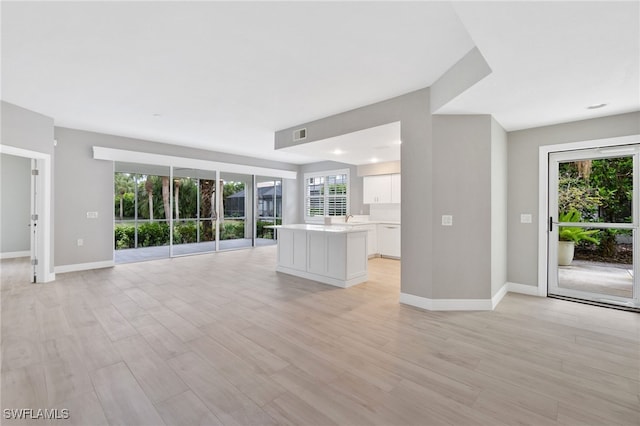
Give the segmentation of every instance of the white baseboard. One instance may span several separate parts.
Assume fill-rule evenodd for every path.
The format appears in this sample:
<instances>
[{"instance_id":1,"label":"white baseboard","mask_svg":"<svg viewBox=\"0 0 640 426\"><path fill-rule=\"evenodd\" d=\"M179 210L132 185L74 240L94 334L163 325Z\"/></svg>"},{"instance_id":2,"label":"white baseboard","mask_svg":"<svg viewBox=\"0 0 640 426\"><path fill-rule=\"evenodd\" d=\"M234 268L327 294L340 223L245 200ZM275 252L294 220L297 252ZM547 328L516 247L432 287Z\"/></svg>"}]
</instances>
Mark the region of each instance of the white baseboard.
<instances>
[{"instance_id":1,"label":"white baseboard","mask_svg":"<svg viewBox=\"0 0 640 426\"><path fill-rule=\"evenodd\" d=\"M500 289L491 299L431 299L405 293L400 293L400 303L405 304L432 311L443 311L488 310L493 310L500 302L508 292L537 296L538 294L538 287L516 283L506 282Z\"/></svg>"},{"instance_id":2,"label":"white baseboard","mask_svg":"<svg viewBox=\"0 0 640 426\"><path fill-rule=\"evenodd\" d=\"M341 280L304 271L297 270L277 265L276 271L279 272L307 279L312 280L342 288L346 288L368 281L368 274L366 271L351 278L346 280Z\"/></svg>"},{"instance_id":3,"label":"white baseboard","mask_svg":"<svg viewBox=\"0 0 640 426\"><path fill-rule=\"evenodd\" d=\"M94 262L78 264L55 266L55 273L64 273L104 268L113 267L115 264L113 260L108 261Z\"/></svg>"},{"instance_id":4,"label":"white baseboard","mask_svg":"<svg viewBox=\"0 0 640 426\"><path fill-rule=\"evenodd\" d=\"M405 293L400 293L400 303L417 307L422 309L434 311L447 311L488 310L492 310L492 299L431 299Z\"/></svg>"},{"instance_id":5,"label":"white baseboard","mask_svg":"<svg viewBox=\"0 0 640 426\"><path fill-rule=\"evenodd\" d=\"M492 307L492 311L497 306L507 293L508 291L508 285L506 282L492 298L491 301Z\"/></svg>"},{"instance_id":6,"label":"white baseboard","mask_svg":"<svg viewBox=\"0 0 640 426\"><path fill-rule=\"evenodd\" d=\"M517 293L535 296L538 296L538 287L536 286L522 284L510 282L506 282L507 291L510 292Z\"/></svg>"},{"instance_id":7,"label":"white baseboard","mask_svg":"<svg viewBox=\"0 0 640 426\"><path fill-rule=\"evenodd\" d=\"M55 273L47 273L43 281L41 282L46 283L50 282L55 281L56 276Z\"/></svg>"},{"instance_id":8,"label":"white baseboard","mask_svg":"<svg viewBox=\"0 0 640 426\"><path fill-rule=\"evenodd\" d=\"M23 251L9 252L0 253L0 259L9 259L25 257L30 257L31 253L28 249L27 251Z\"/></svg>"}]
</instances>

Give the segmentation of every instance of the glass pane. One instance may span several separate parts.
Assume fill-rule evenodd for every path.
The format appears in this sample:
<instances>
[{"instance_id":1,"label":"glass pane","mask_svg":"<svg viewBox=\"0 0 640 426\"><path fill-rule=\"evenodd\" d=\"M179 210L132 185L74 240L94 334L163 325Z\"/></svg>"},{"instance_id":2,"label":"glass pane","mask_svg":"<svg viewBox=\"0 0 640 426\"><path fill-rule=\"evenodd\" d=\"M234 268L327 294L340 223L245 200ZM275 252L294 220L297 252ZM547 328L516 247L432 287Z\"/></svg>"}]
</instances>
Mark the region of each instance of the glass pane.
<instances>
[{"instance_id":1,"label":"glass pane","mask_svg":"<svg viewBox=\"0 0 640 426\"><path fill-rule=\"evenodd\" d=\"M633 294L633 231L628 229L599 229L576 227L559 227L558 254L558 288L574 290L612 296L631 298Z\"/></svg>"},{"instance_id":2,"label":"glass pane","mask_svg":"<svg viewBox=\"0 0 640 426\"><path fill-rule=\"evenodd\" d=\"M282 224L282 180L279 178L256 176L257 191L256 198L257 203L256 222L256 245L260 246L276 244L276 231L269 226Z\"/></svg>"},{"instance_id":3,"label":"glass pane","mask_svg":"<svg viewBox=\"0 0 640 426\"><path fill-rule=\"evenodd\" d=\"M254 244L252 238L253 232L253 205L251 201L253 198L253 179L251 175L227 173L220 173L223 197L220 206L220 250L250 247Z\"/></svg>"},{"instance_id":4,"label":"glass pane","mask_svg":"<svg viewBox=\"0 0 640 426\"><path fill-rule=\"evenodd\" d=\"M633 160L631 156L566 162L559 163L558 199L558 210L560 222L593 222L616 223L632 223Z\"/></svg>"},{"instance_id":5,"label":"glass pane","mask_svg":"<svg viewBox=\"0 0 640 426\"><path fill-rule=\"evenodd\" d=\"M115 167L116 172L114 176L114 196L116 215L114 234L114 242L116 250L115 257L116 263L123 263L164 258L169 256L169 194L170 186L169 177L170 171L168 167L125 163L116 162ZM122 200L122 218L121 220L120 202Z\"/></svg>"},{"instance_id":6,"label":"glass pane","mask_svg":"<svg viewBox=\"0 0 640 426\"><path fill-rule=\"evenodd\" d=\"M179 168L175 167L173 173L173 256L211 252L215 250L215 222L209 220L207 224L209 230L208 234L204 229L205 225L200 214L202 199L201 187L203 181L211 182L210 188L215 180L215 172L193 169Z\"/></svg>"},{"instance_id":7,"label":"glass pane","mask_svg":"<svg viewBox=\"0 0 640 426\"><path fill-rule=\"evenodd\" d=\"M328 187L328 191L329 195L346 195L347 191L347 181L346 174L340 174L342 175L329 176L327 177Z\"/></svg>"},{"instance_id":8,"label":"glass pane","mask_svg":"<svg viewBox=\"0 0 640 426\"><path fill-rule=\"evenodd\" d=\"M319 196L324 195L324 177L314 177L307 179L306 185L306 196Z\"/></svg>"},{"instance_id":9,"label":"glass pane","mask_svg":"<svg viewBox=\"0 0 640 426\"><path fill-rule=\"evenodd\" d=\"M216 212L215 202L216 192L215 172L211 172L212 176L199 177L199 193L200 197L199 214L200 221L199 232L199 242L215 242Z\"/></svg>"}]
</instances>

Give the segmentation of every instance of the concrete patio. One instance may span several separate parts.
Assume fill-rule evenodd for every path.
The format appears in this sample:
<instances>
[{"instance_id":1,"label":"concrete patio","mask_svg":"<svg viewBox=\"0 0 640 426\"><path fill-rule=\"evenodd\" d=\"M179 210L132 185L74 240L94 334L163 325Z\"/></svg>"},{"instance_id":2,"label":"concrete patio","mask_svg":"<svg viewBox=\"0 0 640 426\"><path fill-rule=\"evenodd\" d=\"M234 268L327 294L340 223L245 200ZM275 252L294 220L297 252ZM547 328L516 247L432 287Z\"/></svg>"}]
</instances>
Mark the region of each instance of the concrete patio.
<instances>
[{"instance_id":1,"label":"concrete patio","mask_svg":"<svg viewBox=\"0 0 640 426\"><path fill-rule=\"evenodd\" d=\"M161 259L170 257L170 248L167 244L166 246L147 247L116 250L114 256L115 263L120 264ZM182 244L173 246L173 255L178 256L194 254L210 253L215 251L215 242L202 242L200 243ZM230 240L220 240L220 251L248 248L252 246L252 239L234 239ZM278 241L270 239L256 238L256 246L264 246L275 245Z\"/></svg>"},{"instance_id":2,"label":"concrete patio","mask_svg":"<svg viewBox=\"0 0 640 426\"><path fill-rule=\"evenodd\" d=\"M616 264L587 261L575 260L568 266L560 266L558 270L558 286L561 288L578 290L601 294L630 298L632 297L633 283L633 265L629 264Z\"/></svg>"}]
</instances>

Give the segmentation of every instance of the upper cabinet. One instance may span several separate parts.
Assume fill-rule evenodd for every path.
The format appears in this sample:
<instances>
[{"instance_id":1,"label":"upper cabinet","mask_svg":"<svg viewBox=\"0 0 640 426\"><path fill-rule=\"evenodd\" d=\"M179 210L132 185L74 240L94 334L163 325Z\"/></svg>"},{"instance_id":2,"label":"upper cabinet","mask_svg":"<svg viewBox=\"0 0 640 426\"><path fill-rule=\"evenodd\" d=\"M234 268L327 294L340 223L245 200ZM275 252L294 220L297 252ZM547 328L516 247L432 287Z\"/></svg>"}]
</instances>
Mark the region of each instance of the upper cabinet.
<instances>
[{"instance_id":1,"label":"upper cabinet","mask_svg":"<svg viewBox=\"0 0 640 426\"><path fill-rule=\"evenodd\" d=\"M394 174L390 175L363 176L363 204L396 203L400 203L400 174Z\"/></svg>"},{"instance_id":2,"label":"upper cabinet","mask_svg":"<svg viewBox=\"0 0 640 426\"><path fill-rule=\"evenodd\" d=\"M391 203L401 203L401 175L399 174L392 174L391 177Z\"/></svg>"}]
</instances>

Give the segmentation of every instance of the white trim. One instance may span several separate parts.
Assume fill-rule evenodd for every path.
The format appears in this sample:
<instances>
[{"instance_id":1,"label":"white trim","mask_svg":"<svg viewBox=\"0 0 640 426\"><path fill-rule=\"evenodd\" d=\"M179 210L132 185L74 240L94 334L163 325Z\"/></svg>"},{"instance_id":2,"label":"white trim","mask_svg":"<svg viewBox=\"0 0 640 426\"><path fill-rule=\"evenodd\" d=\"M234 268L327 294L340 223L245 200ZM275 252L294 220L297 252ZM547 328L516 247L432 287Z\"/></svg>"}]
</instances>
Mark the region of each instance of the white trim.
<instances>
[{"instance_id":1,"label":"white trim","mask_svg":"<svg viewBox=\"0 0 640 426\"><path fill-rule=\"evenodd\" d=\"M635 144L640 142L640 135L625 136L550 145L544 145L539 147L539 195L538 202L539 206L538 239L538 277L537 296L546 296L548 283L548 264L547 260L548 232L548 184L549 170L548 157L551 152L565 151L596 148L602 148L620 145Z\"/></svg>"},{"instance_id":2,"label":"white trim","mask_svg":"<svg viewBox=\"0 0 640 426\"><path fill-rule=\"evenodd\" d=\"M535 296L539 296L537 287L533 285L527 285L518 283L508 282L507 281L506 286L508 292L512 293L516 293Z\"/></svg>"},{"instance_id":3,"label":"white trim","mask_svg":"<svg viewBox=\"0 0 640 426\"><path fill-rule=\"evenodd\" d=\"M368 273L366 272L354 276L346 280L341 280L322 275L285 267L278 265L275 271L291 275L292 275L330 285L342 288L346 288L368 281Z\"/></svg>"},{"instance_id":4,"label":"white trim","mask_svg":"<svg viewBox=\"0 0 640 426\"><path fill-rule=\"evenodd\" d=\"M118 161L132 163L179 167L244 174L251 174L288 179L297 179L297 171L286 170L244 165L181 157L125 150L94 146L93 149L93 158L99 160Z\"/></svg>"},{"instance_id":5,"label":"white trim","mask_svg":"<svg viewBox=\"0 0 640 426\"><path fill-rule=\"evenodd\" d=\"M488 311L492 310L492 299L430 299L406 293L400 293L400 303L409 305L423 309L433 311L469 311L473 310L482 311Z\"/></svg>"},{"instance_id":6,"label":"white trim","mask_svg":"<svg viewBox=\"0 0 640 426\"><path fill-rule=\"evenodd\" d=\"M28 249L27 251L23 251L9 252L0 253L0 259L10 259L24 257L29 257L31 253Z\"/></svg>"},{"instance_id":7,"label":"white trim","mask_svg":"<svg viewBox=\"0 0 640 426\"><path fill-rule=\"evenodd\" d=\"M107 261L93 262L78 264L64 265L55 267L55 273L64 273L97 269L106 268L115 266L115 262L112 260Z\"/></svg>"},{"instance_id":8,"label":"white trim","mask_svg":"<svg viewBox=\"0 0 640 426\"><path fill-rule=\"evenodd\" d=\"M492 309L493 310L499 304L506 294L508 290L508 285L506 282L491 299Z\"/></svg>"}]
</instances>

